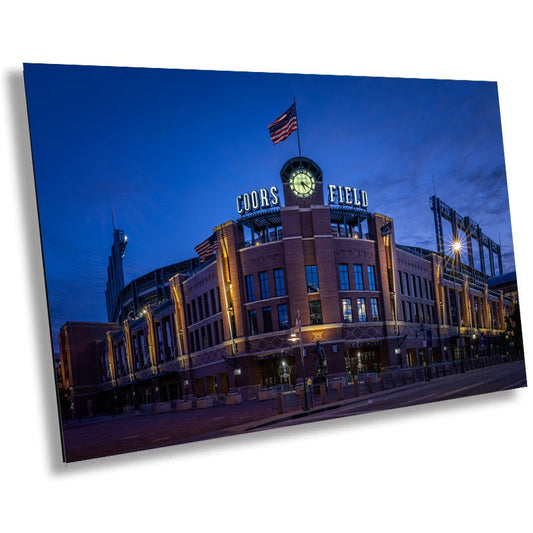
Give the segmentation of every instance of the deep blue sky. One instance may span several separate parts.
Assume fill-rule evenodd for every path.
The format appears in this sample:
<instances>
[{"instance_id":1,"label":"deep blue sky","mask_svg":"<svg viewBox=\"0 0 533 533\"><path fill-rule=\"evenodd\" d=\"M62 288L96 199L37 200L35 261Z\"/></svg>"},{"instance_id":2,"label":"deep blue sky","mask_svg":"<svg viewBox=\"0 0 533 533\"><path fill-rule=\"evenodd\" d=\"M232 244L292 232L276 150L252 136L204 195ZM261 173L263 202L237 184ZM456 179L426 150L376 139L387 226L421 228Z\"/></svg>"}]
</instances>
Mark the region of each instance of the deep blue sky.
<instances>
[{"instance_id":1,"label":"deep blue sky","mask_svg":"<svg viewBox=\"0 0 533 533\"><path fill-rule=\"evenodd\" d=\"M210 235L213 226L238 217L234 200L238 194L279 183L279 171L285 161L298 154L296 134L274 147L266 127L297 99L302 154L314 159L323 170L325 183L348 185L367 190L370 210L394 217L397 242L435 249L433 216L427 199L434 193L460 213L476 219L485 234L502 244L505 271L515 270L497 89L494 82L450 81L331 76L243 73L104 67L84 67L25 64L24 70L47 285L54 342L59 328L66 320L107 321L104 294L107 262L112 240L112 210L118 227L129 235L124 267L126 283L152 269L194 256L194 246ZM445 239L450 237L449 225L445 225Z\"/></svg>"}]
</instances>

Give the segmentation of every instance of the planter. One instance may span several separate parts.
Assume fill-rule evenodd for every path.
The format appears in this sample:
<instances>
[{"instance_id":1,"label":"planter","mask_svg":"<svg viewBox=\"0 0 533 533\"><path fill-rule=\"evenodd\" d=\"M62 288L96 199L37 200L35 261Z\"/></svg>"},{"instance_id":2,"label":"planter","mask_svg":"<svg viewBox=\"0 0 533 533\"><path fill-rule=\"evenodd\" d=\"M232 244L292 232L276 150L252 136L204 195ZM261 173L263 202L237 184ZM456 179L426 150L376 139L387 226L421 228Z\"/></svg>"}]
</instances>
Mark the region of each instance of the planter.
<instances>
[{"instance_id":1,"label":"planter","mask_svg":"<svg viewBox=\"0 0 533 533\"><path fill-rule=\"evenodd\" d=\"M212 407L214 403L213 401L213 397L211 396L208 396L204 397L198 398L197 403L197 407L201 409L201 408L205 408Z\"/></svg>"},{"instance_id":2,"label":"planter","mask_svg":"<svg viewBox=\"0 0 533 533\"><path fill-rule=\"evenodd\" d=\"M156 413L160 413L169 412L171 409L171 405L169 402L165 402L163 403L159 403L155 405L155 411Z\"/></svg>"},{"instance_id":3,"label":"planter","mask_svg":"<svg viewBox=\"0 0 533 533\"><path fill-rule=\"evenodd\" d=\"M228 394L226 397L225 404L228 405L232 405L241 404L242 402L242 395L239 393L231 393L233 394Z\"/></svg>"},{"instance_id":4,"label":"planter","mask_svg":"<svg viewBox=\"0 0 533 533\"><path fill-rule=\"evenodd\" d=\"M265 401L274 398L274 390L270 389L260 389L258 392L258 397L259 401Z\"/></svg>"},{"instance_id":5,"label":"planter","mask_svg":"<svg viewBox=\"0 0 533 533\"><path fill-rule=\"evenodd\" d=\"M176 409L179 411L183 411L192 409L193 405L191 400L184 400L176 402Z\"/></svg>"}]
</instances>

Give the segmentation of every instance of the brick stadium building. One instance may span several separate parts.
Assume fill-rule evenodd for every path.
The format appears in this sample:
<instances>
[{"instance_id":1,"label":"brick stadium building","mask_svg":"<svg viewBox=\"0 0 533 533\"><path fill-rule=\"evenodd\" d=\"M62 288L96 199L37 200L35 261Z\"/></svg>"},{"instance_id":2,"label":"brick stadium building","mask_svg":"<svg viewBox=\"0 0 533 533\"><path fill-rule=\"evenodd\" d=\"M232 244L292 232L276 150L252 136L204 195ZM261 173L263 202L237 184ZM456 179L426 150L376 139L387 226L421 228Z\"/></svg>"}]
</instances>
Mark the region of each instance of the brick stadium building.
<instances>
[{"instance_id":1,"label":"brick stadium building","mask_svg":"<svg viewBox=\"0 0 533 533\"><path fill-rule=\"evenodd\" d=\"M368 193L349 186L331 184L325 187L320 166L306 157L290 159L280 171L284 205L277 185L237 196L238 220L217 225L206 247L207 261L189 260L147 275L124 287L120 279L125 240L121 234L116 236L108 273L109 323L66 323L60 331L62 381L79 416L119 409L137 409L147 405L166 406L175 401L283 385L290 387L302 380L300 344L290 343L291 330L299 319L306 377L316 377L320 356L325 357L328 378L422 365L494 355L510 348L506 321L515 303L501 291L489 290L489 275L461 261L458 249L451 259L444 253L397 245L392 218L368 211ZM433 198L434 205L448 207Z\"/></svg>"}]
</instances>

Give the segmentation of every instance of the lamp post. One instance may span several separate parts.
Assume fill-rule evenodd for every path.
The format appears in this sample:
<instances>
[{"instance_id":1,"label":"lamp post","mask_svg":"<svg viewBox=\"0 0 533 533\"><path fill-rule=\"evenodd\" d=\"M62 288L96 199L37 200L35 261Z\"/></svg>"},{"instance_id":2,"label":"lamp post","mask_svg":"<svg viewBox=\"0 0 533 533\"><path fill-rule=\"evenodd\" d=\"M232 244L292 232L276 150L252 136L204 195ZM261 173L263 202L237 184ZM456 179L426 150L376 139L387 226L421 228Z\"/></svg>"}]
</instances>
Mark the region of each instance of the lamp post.
<instances>
[{"instance_id":1,"label":"lamp post","mask_svg":"<svg viewBox=\"0 0 533 533\"><path fill-rule=\"evenodd\" d=\"M304 352L302 336L301 324L300 311L298 310L297 314L297 318L296 322L298 326L298 337L293 329L289 338L289 342L295 342L299 341L300 354L302 370L303 382L304 404L304 410L309 410L307 398L307 392L306 379L304 359Z\"/></svg>"},{"instance_id":2,"label":"lamp post","mask_svg":"<svg viewBox=\"0 0 533 533\"><path fill-rule=\"evenodd\" d=\"M457 259L460 255L461 245L460 241L455 240L452 245L454 254L454 258L453 262L454 266L454 287L456 306L457 323L458 339L458 345L460 353L461 369L461 373L465 373L464 358L463 350L462 345L460 317L461 316L460 307L461 303L459 298L456 284L457 266Z\"/></svg>"}]
</instances>

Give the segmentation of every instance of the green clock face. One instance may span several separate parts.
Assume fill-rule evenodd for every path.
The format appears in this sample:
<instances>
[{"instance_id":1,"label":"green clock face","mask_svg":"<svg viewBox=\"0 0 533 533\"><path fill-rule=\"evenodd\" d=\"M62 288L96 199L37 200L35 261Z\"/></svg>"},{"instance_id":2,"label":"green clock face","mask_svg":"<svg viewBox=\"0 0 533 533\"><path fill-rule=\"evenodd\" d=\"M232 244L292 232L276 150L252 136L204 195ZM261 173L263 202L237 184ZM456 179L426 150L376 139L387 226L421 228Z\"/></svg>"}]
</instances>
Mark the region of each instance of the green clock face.
<instances>
[{"instance_id":1,"label":"green clock face","mask_svg":"<svg viewBox=\"0 0 533 533\"><path fill-rule=\"evenodd\" d=\"M290 176L289 185L290 183L290 188L294 195L300 198L307 198L313 195L315 188L315 178L313 174L307 170L303 169L296 169Z\"/></svg>"}]
</instances>

